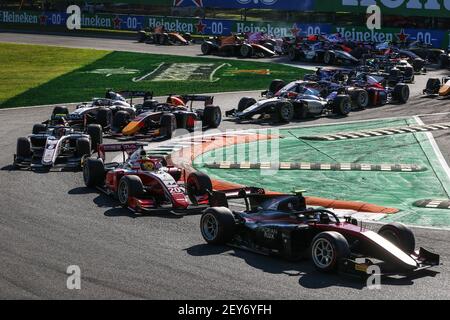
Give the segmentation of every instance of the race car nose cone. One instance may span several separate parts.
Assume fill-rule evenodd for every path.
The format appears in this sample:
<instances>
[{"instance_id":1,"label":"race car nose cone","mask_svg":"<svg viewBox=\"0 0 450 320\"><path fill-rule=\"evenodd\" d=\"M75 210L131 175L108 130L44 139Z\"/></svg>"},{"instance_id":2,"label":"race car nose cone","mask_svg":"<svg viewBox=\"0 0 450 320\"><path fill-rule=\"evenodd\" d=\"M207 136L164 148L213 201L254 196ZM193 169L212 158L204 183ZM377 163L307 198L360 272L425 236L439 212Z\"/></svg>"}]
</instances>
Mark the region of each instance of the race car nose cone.
<instances>
[{"instance_id":1,"label":"race car nose cone","mask_svg":"<svg viewBox=\"0 0 450 320\"><path fill-rule=\"evenodd\" d=\"M142 127L144 122L132 121L122 130L122 132L125 135L133 135L137 133Z\"/></svg>"}]
</instances>

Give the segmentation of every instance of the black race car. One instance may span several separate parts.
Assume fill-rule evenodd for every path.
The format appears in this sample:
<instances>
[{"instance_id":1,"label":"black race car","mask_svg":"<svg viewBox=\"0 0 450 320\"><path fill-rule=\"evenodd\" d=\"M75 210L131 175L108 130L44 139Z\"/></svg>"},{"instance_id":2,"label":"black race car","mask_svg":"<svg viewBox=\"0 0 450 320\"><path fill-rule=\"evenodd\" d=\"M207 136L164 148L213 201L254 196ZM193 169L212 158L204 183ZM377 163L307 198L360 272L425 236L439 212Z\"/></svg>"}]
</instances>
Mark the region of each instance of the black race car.
<instances>
[{"instance_id":1,"label":"black race car","mask_svg":"<svg viewBox=\"0 0 450 320\"><path fill-rule=\"evenodd\" d=\"M210 244L219 245L227 244L267 255L278 255L288 259L310 258L317 269L324 272L339 271L363 276L371 265L378 265L382 274L400 274L405 275L439 265L439 256L422 248L415 250L415 239L411 230L401 223L392 223L382 226L377 233L366 229L355 220L349 217L342 220L334 213L328 210L307 208L301 190L294 195L265 194L263 190L253 193L239 192L235 199L245 200L246 209L242 211L229 210L228 200L234 198L225 196L219 197L216 192L214 205L203 212L200 223L200 231L205 241Z\"/></svg>"}]
</instances>

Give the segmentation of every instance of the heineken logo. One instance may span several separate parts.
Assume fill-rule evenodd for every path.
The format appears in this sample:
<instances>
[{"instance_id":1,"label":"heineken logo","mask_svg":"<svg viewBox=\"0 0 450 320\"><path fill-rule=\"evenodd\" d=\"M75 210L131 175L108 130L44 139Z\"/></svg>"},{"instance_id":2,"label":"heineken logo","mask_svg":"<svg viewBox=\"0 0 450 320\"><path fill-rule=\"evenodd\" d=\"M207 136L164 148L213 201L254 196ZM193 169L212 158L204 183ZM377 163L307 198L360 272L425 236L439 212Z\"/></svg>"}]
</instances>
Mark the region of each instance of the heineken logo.
<instances>
[{"instance_id":1,"label":"heineken logo","mask_svg":"<svg viewBox=\"0 0 450 320\"><path fill-rule=\"evenodd\" d=\"M230 64L204 63L162 63L152 71L140 77L133 78L133 82L148 81L203 81L214 82L220 80L214 76L219 69L229 65Z\"/></svg>"},{"instance_id":2,"label":"heineken logo","mask_svg":"<svg viewBox=\"0 0 450 320\"><path fill-rule=\"evenodd\" d=\"M5 23L12 23L31 24L35 24L39 23L39 16L35 14L30 14L26 12L20 13L13 12L7 11L0 11L0 22Z\"/></svg>"}]
</instances>

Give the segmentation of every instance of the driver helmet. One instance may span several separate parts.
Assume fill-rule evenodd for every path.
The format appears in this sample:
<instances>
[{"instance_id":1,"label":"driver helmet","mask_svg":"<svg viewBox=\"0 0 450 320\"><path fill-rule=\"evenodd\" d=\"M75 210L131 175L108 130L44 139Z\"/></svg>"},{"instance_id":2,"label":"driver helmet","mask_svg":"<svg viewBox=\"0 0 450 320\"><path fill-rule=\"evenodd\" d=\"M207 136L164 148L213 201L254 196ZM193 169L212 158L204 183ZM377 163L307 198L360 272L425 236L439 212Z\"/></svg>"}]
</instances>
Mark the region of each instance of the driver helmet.
<instances>
[{"instance_id":1,"label":"driver helmet","mask_svg":"<svg viewBox=\"0 0 450 320\"><path fill-rule=\"evenodd\" d=\"M139 157L137 161L139 164L140 169L144 171L150 171L150 172L154 171L158 171L162 166L161 162L156 159L152 159L146 154L145 150L141 150Z\"/></svg>"}]
</instances>

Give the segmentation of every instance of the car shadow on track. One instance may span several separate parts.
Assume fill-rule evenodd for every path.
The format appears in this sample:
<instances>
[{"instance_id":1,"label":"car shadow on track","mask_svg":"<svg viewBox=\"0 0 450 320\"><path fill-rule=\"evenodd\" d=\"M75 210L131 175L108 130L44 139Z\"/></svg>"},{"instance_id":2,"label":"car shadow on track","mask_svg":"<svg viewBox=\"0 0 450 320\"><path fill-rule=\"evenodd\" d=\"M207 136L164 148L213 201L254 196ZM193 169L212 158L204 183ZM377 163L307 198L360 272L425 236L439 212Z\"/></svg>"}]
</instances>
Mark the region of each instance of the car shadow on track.
<instances>
[{"instance_id":1,"label":"car shadow on track","mask_svg":"<svg viewBox=\"0 0 450 320\"><path fill-rule=\"evenodd\" d=\"M299 276L299 285L305 288L312 289L320 289L330 287L343 287L361 290L367 288L366 281L360 277L356 277L340 273L325 273L317 271L309 260L302 260L293 262L270 256L264 256L244 250L223 246L214 246L206 244L198 244L184 250L191 256L206 256L219 255L227 253L232 256L243 259L250 266L260 270L266 273L279 274L290 276ZM425 270L421 273L410 277L393 278L384 276L381 280L381 285L400 286L409 286L414 284L414 280L426 276L434 277L438 273L430 270Z\"/></svg>"},{"instance_id":2,"label":"car shadow on track","mask_svg":"<svg viewBox=\"0 0 450 320\"><path fill-rule=\"evenodd\" d=\"M179 216L169 213L136 213L127 208L121 206L118 201L107 195L102 193L98 193L98 191L94 189L86 187L77 187L68 191L68 195L76 195L95 194L98 196L93 199L93 201L99 208L108 208L104 213L105 216L110 217L126 217L134 219L136 218L153 217L157 217L171 219L179 219L183 216Z\"/></svg>"}]
</instances>

